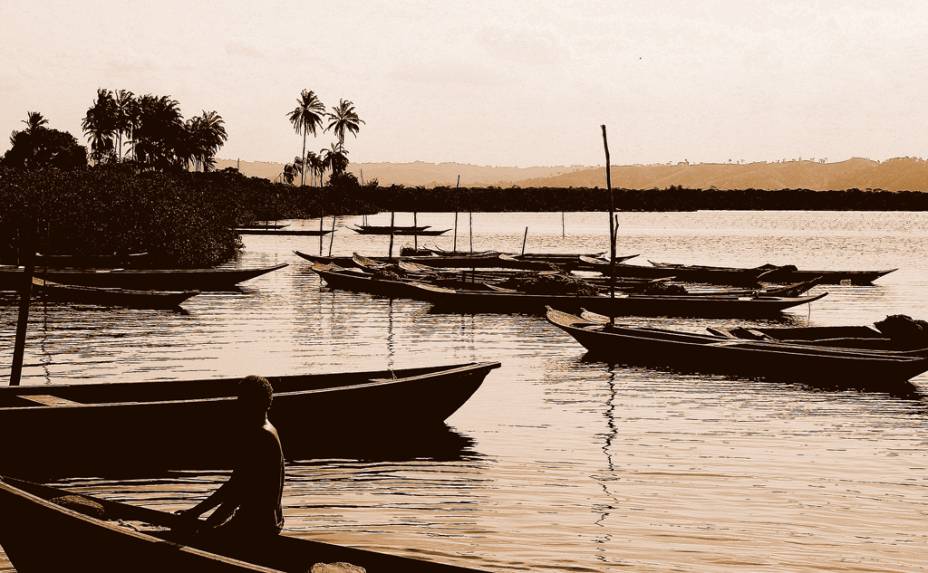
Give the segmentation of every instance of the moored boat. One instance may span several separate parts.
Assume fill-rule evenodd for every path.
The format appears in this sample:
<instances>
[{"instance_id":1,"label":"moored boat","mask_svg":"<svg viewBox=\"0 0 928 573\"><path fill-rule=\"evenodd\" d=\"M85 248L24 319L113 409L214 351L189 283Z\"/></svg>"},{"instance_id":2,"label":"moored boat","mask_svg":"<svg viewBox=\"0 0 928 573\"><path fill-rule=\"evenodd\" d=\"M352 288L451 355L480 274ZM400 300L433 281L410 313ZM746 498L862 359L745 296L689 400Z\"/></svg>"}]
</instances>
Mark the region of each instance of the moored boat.
<instances>
[{"instance_id":1,"label":"moored boat","mask_svg":"<svg viewBox=\"0 0 928 573\"><path fill-rule=\"evenodd\" d=\"M684 274L690 273L694 274L707 273L741 272L760 271L765 282L786 283L810 280L819 277L821 284L835 284L848 283L856 285L868 285L879 278L893 272L898 269L867 270L801 270L792 265L777 265L767 264L751 268L727 267L699 265L688 265L673 263L650 261L653 266L670 271L677 270Z\"/></svg>"},{"instance_id":2,"label":"moored boat","mask_svg":"<svg viewBox=\"0 0 928 573\"><path fill-rule=\"evenodd\" d=\"M241 235L262 235L285 236L320 236L327 235L333 231L330 229L295 229L253 228L245 228L239 227L234 230Z\"/></svg>"},{"instance_id":3,"label":"moored boat","mask_svg":"<svg viewBox=\"0 0 928 573\"><path fill-rule=\"evenodd\" d=\"M890 315L886 319L876 322L873 327L861 325L847 326L791 327L707 327L707 331L720 338L759 341L774 341L795 344L891 351L908 351L928 348L928 325L923 321L916 321L905 315Z\"/></svg>"},{"instance_id":4,"label":"moored boat","mask_svg":"<svg viewBox=\"0 0 928 573\"><path fill-rule=\"evenodd\" d=\"M444 288L418 283L410 283L411 287L420 291L412 296L434 303L436 308L462 312L504 312L543 313L546 304L560 309L576 310L587 308L595 312L609 316L633 315L640 316L740 317L778 316L785 309L813 302L827 295L825 292L815 296L791 297L761 296L707 296L622 293L612 297L606 295L534 294L518 292L486 292Z\"/></svg>"},{"instance_id":5,"label":"moored boat","mask_svg":"<svg viewBox=\"0 0 928 573\"><path fill-rule=\"evenodd\" d=\"M731 373L834 385L859 386L883 390L914 390L906 381L928 370L928 355L917 352L908 355L875 351L826 348L770 342L727 340L711 335L652 328L614 325L593 321L549 308L546 314L548 321L569 334L595 357L617 363L665 366L689 370L719 373Z\"/></svg>"},{"instance_id":6,"label":"moored boat","mask_svg":"<svg viewBox=\"0 0 928 573\"><path fill-rule=\"evenodd\" d=\"M200 293L196 290L186 291L166 291L138 290L67 285L60 284L33 277L33 297L43 299L64 302L72 302L104 306L121 306L135 308L175 308L188 299Z\"/></svg>"},{"instance_id":7,"label":"moored boat","mask_svg":"<svg viewBox=\"0 0 928 573\"><path fill-rule=\"evenodd\" d=\"M288 266L284 263L267 267L247 268L139 269L47 269L36 268L35 276L60 284L147 290L230 290L240 283ZM0 290L18 290L21 286L23 267L3 266L0 270Z\"/></svg>"},{"instance_id":8,"label":"moored boat","mask_svg":"<svg viewBox=\"0 0 928 573\"><path fill-rule=\"evenodd\" d=\"M0 466L7 471L61 471L65 468L116 464L120 467L202 467L231 459L236 447L234 416L237 377L212 379L121 383L97 383L0 387L0 432L18 437L5 441ZM279 431L286 452L292 456L315 447L314 441L359 443L378 435L439 426L471 397L491 370L500 366L496 361L378 371L268 377L275 390L270 418ZM38 431L20 431L24 428L42 428Z\"/></svg>"},{"instance_id":9,"label":"moored boat","mask_svg":"<svg viewBox=\"0 0 928 573\"><path fill-rule=\"evenodd\" d=\"M0 476L0 543L18 573L46 573L50 571L92 571L101 573L187 571L206 572L307 573L320 563L349 563L373 573L391 571L414 573L477 573L475 569L346 547L283 535L275 536L250 546L213 536L206 538L197 535L189 520L180 516L12 478Z\"/></svg>"}]
</instances>

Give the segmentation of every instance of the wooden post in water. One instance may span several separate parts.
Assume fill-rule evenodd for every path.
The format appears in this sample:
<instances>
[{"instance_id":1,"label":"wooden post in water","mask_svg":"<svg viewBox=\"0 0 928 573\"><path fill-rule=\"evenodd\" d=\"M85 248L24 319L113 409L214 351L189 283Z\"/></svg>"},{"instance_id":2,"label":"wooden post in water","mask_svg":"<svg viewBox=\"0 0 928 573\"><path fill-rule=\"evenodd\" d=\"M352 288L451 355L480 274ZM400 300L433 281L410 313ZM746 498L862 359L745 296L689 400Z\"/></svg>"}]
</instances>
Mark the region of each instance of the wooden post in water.
<instances>
[{"instance_id":1,"label":"wooden post in water","mask_svg":"<svg viewBox=\"0 0 928 573\"><path fill-rule=\"evenodd\" d=\"M322 256L323 254L323 244L324 230L323 226L324 224L324 214L320 212L319 235L319 255Z\"/></svg>"},{"instance_id":2,"label":"wooden post in water","mask_svg":"<svg viewBox=\"0 0 928 573\"><path fill-rule=\"evenodd\" d=\"M609 267L610 271L610 298L615 299L615 271L616 243L615 228L616 221L614 220L615 212L614 197L612 192L610 162L610 156L608 146L606 125L601 125L602 135L604 145L606 164L606 173L607 191L609 195L609 225L610 247L610 263ZM610 312L610 324L614 324L614 317Z\"/></svg>"},{"instance_id":3,"label":"wooden post in water","mask_svg":"<svg viewBox=\"0 0 928 573\"><path fill-rule=\"evenodd\" d=\"M460 180L460 173L457 176L457 181L455 199L454 229L452 254L456 252L457 237L458 219L458 213L457 200L459 196Z\"/></svg>"},{"instance_id":4,"label":"wooden post in water","mask_svg":"<svg viewBox=\"0 0 928 573\"><path fill-rule=\"evenodd\" d=\"M395 212L391 210L390 229L390 233L388 255L388 259L392 260L393 258L394 231L394 220Z\"/></svg>"},{"instance_id":5,"label":"wooden post in water","mask_svg":"<svg viewBox=\"0 0 928 573\"><path fill-rule=\"evenodd\" d=\"M521 251L521 255L524 256L525 252L527 237L528 230L528 226L526 226L525 229L523 239L522 247Z\"/></svg>"},{"instance_id":6,"label":"wooden post in water","mask_svg":"<svg viewBox=\"0 0 928 573\"><path fill-rule=\"evenodd\" d=\"M417 212L414 211L413 214L414 237L414 253L418 255L417 231L418 233L417 224Z\"/></svg>"},{"instance_id":7,"label":"wooden post in water","mask_svg":"<svg viewBox=\"0 0 928 573\"><path fill-rule=\"evenodd\" d=\"M561 216L562 222L562 238L566 238L566 228L565 213L566 212L562 211L562 218Z\"/></svg>"},{"instance_id":8,"label":"wooden post in water","mask_svg":"<svg viewBox=\"0 0 928 573\"><path fill-rule=\"evenodd\" d=\"M26 337L30 302L35 263L35 250L33 242L34 234L34 221L32 227L27 228L25 232L20 234L19 257L25 266L20 287L20 300L9 386L18 386L20 382L24 355L25 341Z\"/></svg>"},{"instance_id":9,"label":"wooden post in water","mask_svg":"<svg viewBox=\"0 0 928 573\"><path fill-rule=\"evenodd\" d=\"M472 211L469 211L469 250L471 255L473 255L473 244L472 221Z\"/></svg>"},{"instance_id":10,"label":"wooden post in water","mask_svg":"<svg viewBox=\"0 0 928 573\"><path fill-rule=\"evenodd\" d=\"M336 220L336 216L333 214L330 236L328 251L328 256L331 257L332 255L332 251L335 233Z\"/></svg>"}]
</instances>

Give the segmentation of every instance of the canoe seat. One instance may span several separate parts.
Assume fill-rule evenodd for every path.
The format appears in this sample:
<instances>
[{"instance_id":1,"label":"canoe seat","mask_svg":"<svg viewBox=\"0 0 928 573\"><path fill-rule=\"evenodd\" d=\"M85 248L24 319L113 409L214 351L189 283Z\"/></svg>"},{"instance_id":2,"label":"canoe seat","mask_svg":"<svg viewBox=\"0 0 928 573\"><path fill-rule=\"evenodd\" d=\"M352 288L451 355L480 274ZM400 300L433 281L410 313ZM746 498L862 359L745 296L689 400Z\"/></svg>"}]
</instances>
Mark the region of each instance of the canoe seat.
<instances>
[{"instance_id":1,"label":"canoe seat","mask_svg":"<svg viewBox=\"0 0 928 573\"><path fill-rule=\"evenodd\" d=\"M81 403L57 396L38 394L23 394L18 397L31 402L33 402L38 405L54 407L61 406L73 406L82 405Z\"/></svg>"}]
</instances>

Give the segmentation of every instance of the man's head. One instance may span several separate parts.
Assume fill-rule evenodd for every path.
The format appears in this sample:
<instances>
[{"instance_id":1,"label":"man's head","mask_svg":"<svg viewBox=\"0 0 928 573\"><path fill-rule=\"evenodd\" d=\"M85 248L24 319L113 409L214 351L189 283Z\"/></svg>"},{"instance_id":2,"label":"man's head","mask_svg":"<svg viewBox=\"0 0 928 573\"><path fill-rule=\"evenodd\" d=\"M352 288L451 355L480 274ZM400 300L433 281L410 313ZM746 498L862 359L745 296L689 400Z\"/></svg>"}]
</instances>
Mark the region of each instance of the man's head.
<instances>
[{"instance_id":1,"label":"man's head","mask_svg":"<svg viewBox=\"0 0 928 573\"><path fill-rule=\"evenodd\" d=\"M250 375L242 379L238 384L238 403L241 409L250 416L259 416L263 417L269 410L272 402L273 388L267 379L263 377L254 375Z\"/></svg>"}]
</instances>

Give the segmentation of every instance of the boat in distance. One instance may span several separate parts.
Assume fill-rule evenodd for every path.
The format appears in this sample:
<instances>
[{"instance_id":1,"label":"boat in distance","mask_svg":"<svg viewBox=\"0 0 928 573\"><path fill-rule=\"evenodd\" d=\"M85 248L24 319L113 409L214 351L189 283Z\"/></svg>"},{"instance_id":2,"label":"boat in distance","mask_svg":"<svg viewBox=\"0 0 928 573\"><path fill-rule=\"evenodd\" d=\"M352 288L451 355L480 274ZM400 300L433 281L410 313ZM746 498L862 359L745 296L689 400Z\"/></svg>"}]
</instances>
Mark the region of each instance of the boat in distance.
<instances>
[{"instance_id":1,"label":"boat in distance","mask_svg":"<svg viewBox=\"0 0 928 573\"><path fill-rule=\"evenodd\" d=\"M855 285L868 285L879 278L893 272L898 269L848 271L844 270L801 270L792 265L777 265L767 264L751 268L726 267L699 265L689 265L652 261L648 261L654 266L665 270L669 272L678 271L684 274L689 273L696 274L710 272L763 271L762 280L766 282L786 283L809 280L819 276L821 284L836 284L849 283Z\"/></svg>"},{"instance_id":2,"label":"boat in distance","mask_svg":"<svg viewBox=\"0 0 928 573\"><path fill-rule=\"evenodd\" d=\"M302 229L264 228L236 227L235 232L241 235L263 235L286 236L323 236L333 232L331 229Z\"/></svg>"},{"instance_id":3,"label":"boat in distance","mask_svg":"<svg viewBox=\"0 0 928 573\"><path fill-rule=\"evenodd\" d=\"M713 335L644 327L637 327L606 324L548 308L545 316L549 322L569 334L594 357L616 363L667 366L691 371L738 374L832 385L841 385L891 391L914 389L908 380L928 370L928 354L917 351L907 354L855 349L846 349L784 343L722 339Z\"/></svg>"},{"instance_id":4,"label":"boat in distance","mask_svg":"<svg viewBox=\"0 0 928 573\"><path fill-rule=\"evenodd\" d=\"M164 309L175 308L188 299L200 293L196 290L184 291L138 290L106 287L95 287L60 284L34 277L32 281L34 298L63 302L70 302L103 306L119 306L133 308L143 308Z\"/></svg>"},{"instance_id":5,"label":"boat in distance","mask_svg":"<svg viewBox=\"0 0 928 573\"><path fill-rule=\"evenodd\" d=\"M374 235L415 236L439 236L451 230L450 228L446 229L439 229L439 230L427 228L428 226L418 228L402 227L386 227L359 226L348 228L355 232L364 235Z\"/></svg>"},{"instance_id":6,"label":"boat in distance","mask_svg":"<svg viewBox=\"0 0 928 573\"><path fill-rule=\"evenodd\" d=\"M208 541L196 534L196 528L202 521L192 522L185 517L4 476L0 476L0 543L18 573L47 573L53 571L91 571L103 573L139 572L144 573L185 572L234 573L308 573L321 563L349 563L370 572L447 573L479 573L474 569L336 545L281 534L256 543L249 547L212 535Z\"/></svg>"},{"instance_id":7,"label":"boat in distance","mask_svg":"<svg viewBox=\"0 0 928 573\"><path fill-rule=\"evenodd\" d=\"M147 290L233 290L237 284L288 266L285 262L274 266L247 268L231 268L131 269L46 269L36 268L35 276L60 284ZM1 266L0 271L0 290L20 290L24 268L12 266Z\"/></svg>"},{"instance_id":8,"label":"boat in distance","mask_svg":"<svg viewBox=\"0 0 928 573\"><path fill-rule=\"evenodd\" d=\"M118 464L143 468L215 467L215 463L234 459L235 404L236 378L117 383L51 384L0 387L0 430L18 438L5 441L0 469L17 473L34 470L30 475L44 475L66 467L93 468L116 455ZM371 435L406 432L438 427L470 398L491 371L501 365L496 361L377 371L267 377L275 391L269 418L279 431L285 452L291 457L315 447L314 441L355 443L371 439ZM22 428L41 428L41 431L22 432ZM50 467L33 467L45 461Z\"/></svg>"}]
</instances>

